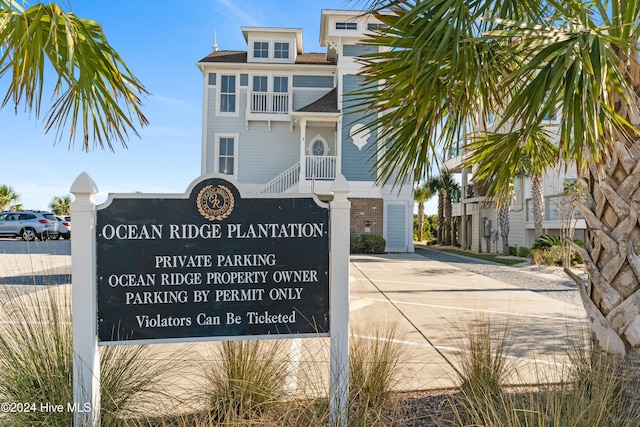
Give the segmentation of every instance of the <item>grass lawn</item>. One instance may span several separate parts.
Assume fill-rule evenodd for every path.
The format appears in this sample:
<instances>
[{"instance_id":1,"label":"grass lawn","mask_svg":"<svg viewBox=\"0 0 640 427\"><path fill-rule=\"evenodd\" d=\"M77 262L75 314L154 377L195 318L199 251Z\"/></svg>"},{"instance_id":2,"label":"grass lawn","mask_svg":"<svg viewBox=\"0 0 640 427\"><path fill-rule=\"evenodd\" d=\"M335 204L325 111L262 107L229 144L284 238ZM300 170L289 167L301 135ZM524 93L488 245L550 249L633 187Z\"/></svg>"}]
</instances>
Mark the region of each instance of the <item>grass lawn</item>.
<instances>
[{"instance_id":1,"label":"grass lawn","mask_svg":"<svg viewBox=\"0 0 640 427\"><path fill-rule=\"evenodd\" d=\"M506 265L512 265L519 264L527 260L526 258L512 259L514 258L501 258L501 255L492 254L476 253L459 249L448 247L439 247L436 249L441 251L465 256L484 260L498 263Z\"/></svg>"}]
</instances>

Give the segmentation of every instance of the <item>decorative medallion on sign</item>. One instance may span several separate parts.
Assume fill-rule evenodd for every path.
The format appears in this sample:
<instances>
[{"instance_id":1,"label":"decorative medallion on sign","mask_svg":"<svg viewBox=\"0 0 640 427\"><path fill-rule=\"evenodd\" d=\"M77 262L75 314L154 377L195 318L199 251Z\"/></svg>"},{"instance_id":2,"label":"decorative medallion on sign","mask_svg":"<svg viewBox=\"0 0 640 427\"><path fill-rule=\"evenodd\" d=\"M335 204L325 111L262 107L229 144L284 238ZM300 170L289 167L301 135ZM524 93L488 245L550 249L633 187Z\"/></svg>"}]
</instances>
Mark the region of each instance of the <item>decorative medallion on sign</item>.
<instances>
[{"instance_id":1,"label":"decorative medallion on sign","mask_svg":"<svg viewBox=\"0 0 640 427\"><path fill-rule=\"evenodd\" d=\"M367 144L369 139L371 135L369 131L367 130L363 124L355 124L350 130L349 136L351 137L355 146L360 150Z\"/></svg>"},{"instance_id":2,"label":"decorative medallion on sign","mask_svg":"<svg viewBox=\"0 0 640 427\"><path fill-rule=\"evenodd\" d=\"M219 185L215 187L211 185L206 185L199 193L196 200L198 210L203 217L212 221L216 220L220 221L228 217L234 209L235 201L233 194L230 189L223 185Z\"/></svg>"}]
</instances>

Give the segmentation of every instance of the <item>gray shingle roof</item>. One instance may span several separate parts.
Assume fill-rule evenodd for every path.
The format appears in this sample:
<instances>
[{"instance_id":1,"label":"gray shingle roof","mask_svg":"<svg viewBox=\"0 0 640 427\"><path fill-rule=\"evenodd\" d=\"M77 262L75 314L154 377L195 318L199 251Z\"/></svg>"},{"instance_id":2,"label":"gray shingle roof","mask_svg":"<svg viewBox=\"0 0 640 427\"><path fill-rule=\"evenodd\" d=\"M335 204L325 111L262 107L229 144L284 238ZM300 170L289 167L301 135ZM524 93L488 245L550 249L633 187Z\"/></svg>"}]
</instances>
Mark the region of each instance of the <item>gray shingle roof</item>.
<instances>
[{"instance_id":1,"label":"gray shingle roof","mask_svg":"<svg viewBox=\"0 0 640 427\"><path fill-rule=\"evenodd\" d=\"M236 51L224 50L211 53L198 62L238 63L247 63L247 51ZM335 65L335 61L328 61L325 54L321 53L305 53L297 55L295 64L326 65Z\"/></svg>"},{"instance_id":2,"label":"gray shingle roof","mask_svg":"<svg viewBox=\"0 0 640 427\"><path fill-rule=\"evenodd\" d=\"M336 87L322 97L306 106L301 108L297 110L297 112L330 113L338 113L340 112L337 107L338 104L337 89Z\"/></svg>"}]
</instances>

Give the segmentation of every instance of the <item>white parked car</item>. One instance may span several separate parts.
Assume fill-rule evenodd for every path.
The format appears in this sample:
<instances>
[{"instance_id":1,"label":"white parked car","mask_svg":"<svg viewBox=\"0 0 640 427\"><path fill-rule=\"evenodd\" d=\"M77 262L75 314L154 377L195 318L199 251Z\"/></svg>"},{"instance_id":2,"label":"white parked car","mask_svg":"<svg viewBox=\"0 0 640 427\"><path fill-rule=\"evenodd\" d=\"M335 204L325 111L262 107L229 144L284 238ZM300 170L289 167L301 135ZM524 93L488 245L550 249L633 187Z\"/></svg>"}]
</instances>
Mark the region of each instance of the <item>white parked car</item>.
<instances>
[{"instance_id":1,"label":"white parked car","mask_svg":"<svg viewBox=\"0 0 640 427\"><path fill-rule=\"evenodd\" d=\"M64 216L56 215L59 225L59 235L64 239L70 239L71 235L71 217L69 216Z\"/></svg>"},{"instance_id":2,"label":"white parked car","mask_svg":"<svg viewBox=\"0 0 640 427\"><path fill-rule=\"evenodd\" d=\"M7 212L0 212L0 237L20 237L26 241L31 241L38 238L42 240L49 238L54 239L59 239L59 222L53 213L42 211L11 211Z\"/></svg>"}]
</instances>

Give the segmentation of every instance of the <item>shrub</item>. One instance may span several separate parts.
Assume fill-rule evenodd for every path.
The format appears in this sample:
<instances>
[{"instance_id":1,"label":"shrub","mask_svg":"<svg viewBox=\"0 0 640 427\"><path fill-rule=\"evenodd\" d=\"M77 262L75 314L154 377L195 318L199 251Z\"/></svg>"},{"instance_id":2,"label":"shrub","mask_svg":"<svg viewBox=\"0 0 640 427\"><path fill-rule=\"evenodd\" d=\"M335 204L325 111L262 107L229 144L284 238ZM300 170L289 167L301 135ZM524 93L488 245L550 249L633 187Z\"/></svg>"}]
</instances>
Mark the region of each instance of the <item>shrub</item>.
<instances>
[{"instance_id":1,"label":"shrub","mask_svg":"<svg viewBox=\"0 0 640 427\"><path fill-rule=\"evenodd\" d=\"M499 326L492 323L490 318L480 318L474 323L468 323L463 331L464 351L459 354L459 366L460 396L457 402L457 415L462 425L504 425L498 420L492 419L490 414L494 414L501 418L499 410L493 409L501 403L507 394L504 387L508 378L515 372L515 366L508 354L512 347L512 336L508 322Z\"/></svg>"},{"instance_id":2,"label":"shrub","mask_svg":"<svg viewBox=\"0 0 640 427\"><path fill-rule=\"evenodd\" d=\"M3 307L12 320L0 329L0 399L5 402L48 402L65 405L74 402L72 377L73 351L70 301L66 296L66 287L51 287L20 296L17 291L9 291L11 299ZM101 348L101 426L120 425L119 419L140 409L141 394L156 392L157 381L167 369L170 362L161 362L149 357L149 348L145 346L120 346ZM11 425L48 426L69 426L73 424L73 411L54 412L40 411L38 406L34 412L20 412L8 414L4 419Z\"/></svg>"},{"instance_id":3,"label":"shrub","mask_svg":"<svg viewBox=\"0 0 640 427\"><path fill-rule=\"evenodd\" d=\"M536 265L558 266L562 266L564 257L564 251L562 247L558 246L543 249L537 248L531 248L531 254L532 262Z\"/></svg>"},{"instance_id":4,"label":"shrub","mask_svg":"<svg viewBox=\"0 0 640 427\"><path fill-rule=\"evenodd\" d=\"M517 252L517 256L527 258L531 256L531 250L528 248L524 246L520 247L518 247Z\"/></svg>"},{"instance_id":5,"label":"shrub","mask_svg":"<svg viewBox=\"0 0 640 427\"><path fill-rule=\"evenodd\" d=\"M509 249L509 255L512 256L517 256L518 251L518 247L514 246L509 246L508 251Z\"/></svg>"},{"instance_id":6,"label":"shrub","mask_svg":"<svg viewBox=\"0 0 640 427\"><path fill-rule=\"evenodd\" d=\"M547 249L553 247L561 247L562 243L561 238L557 236L547 235L543 235L536 239L536 240L532 246L532 249Z\"/></svg>"},{"instance_id":7,"label":"shrub","mask_svg":"<svg viewBox=\"0 0 640 427\"><path fill-rule=\"evenodd\" d=\"M371 234L363 234L356 236L352 236L350 242L350 252L353 253L378 254L383 254L386 246L386 240L382 236Z\"/></svg>"},{"instance_id":8,"label":"shrub","mask_svg":"<svg viewBox=\"0 0 640 427\"><path fill-rule=\"evenodd\" d=\"M454 402L454 411L459 425L520 427L525 426L547 427L570 426L607 427L611 426L632 427L640 425L640 413L630 397L625 396L623 392L629 381L621 375L618 367L608 362L605 356L594 356L592 350L584 346L585 339L577 336L570 350L569 358L571 362L569 369L561 379L551 384L541 384L526 391L506 391L499 386L503 377L502 364L492 360L502 353L500 347L490 350L492 337L483 332L469 342L476 341L480 352L473 351L474 345L469 348L470 354L463 357L468 360L477 360L474 364L463 363L462 368L468 379L463 384L461 396ZM466 366L474 366L473 370L467 371ZM535 371L543 378L545 373ZM497 340L502 341L502 331Z\"/></svg>"},{"instance_id":9,"label":"shrub","mask_svg":"<svg viewBox=\"0 0 640 427\"><path fill-rule=\"evenodd\" d=\"M393 389L398 381L398 374L401 362L401 347L396 342L396 333L394 327L388 328L374 327L373 332L369 326L366 332L353 334L350 341L349 368L349 405L351 409L350 422L354 425L376 425L385 412L389 413L394 401Z\"/></svg>"},{"instance_id":10,"label":"shrub","mask_svg":"<svg viewBox=\"0 0 640 427\"><path fill-rule=\"evenodd\" d=\"M565 258L565 251L571 251L570 261L571 265L581 264L583 261L580 255L572 249L567 247L563 247L561 238L557 236L543 235L537 239L532 247L531 254L533 263L537 265L562 266ZM581 244L585 243L576 239L576 243Z\"/></svg>"},{"instance_id":11,"label":"shrub","mask_svg":"<svg viewBox=\"0 0 640 427\"><path fill-rule=\"evenodd\" d=\"M285 396L284 385L288 372L287 360L279 356L283 350L283 341L270 341L255 340L251 341L230 341L222 343L216 350L215 359L220 362L207 367L206 374L207 383L205 392L208 396L213 417L225 425L235 425L241 420L248 420L255 419L273 408L276 403L284 401Z\"/></svg>"}]
</instances>

